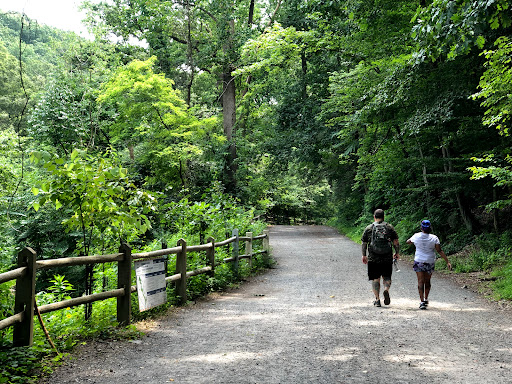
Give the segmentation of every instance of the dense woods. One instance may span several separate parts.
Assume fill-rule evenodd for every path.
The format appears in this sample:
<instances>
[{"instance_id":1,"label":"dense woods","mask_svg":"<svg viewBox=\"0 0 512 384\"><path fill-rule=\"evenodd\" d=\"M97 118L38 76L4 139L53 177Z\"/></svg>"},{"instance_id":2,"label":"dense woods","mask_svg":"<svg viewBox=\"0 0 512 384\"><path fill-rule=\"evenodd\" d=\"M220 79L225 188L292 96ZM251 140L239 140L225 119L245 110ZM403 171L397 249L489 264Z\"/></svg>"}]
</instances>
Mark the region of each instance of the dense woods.
<instances>
[{"instance_id":1,"label":"dense woods","mask_svg":"<svg viewBox=\"0 0 512 384\"><path fill-rule=\"evenodd\" d=\"M454 269L460 272L491 270L496 278L497 297L511 299L512 199L511 115L512 69L512 11L507 0L470 1L350 0L193 1L114 0L97 4L84 1L88 24L95 35L94 42L42 25L19 14L0 12L0 272L10 270L20 249L29 245L43 258L114 253L122 240L143 251L158 248L163 241L174 245L179 238L223 237L234 229L259 231L266 222L290 222L329 223L356 239L376 208L383 208L404 241L415 232L421 219L430 219L447 252L455 256ZM80 294L104 288L109 272L105 270L73 270L41 279L40 294ZM11 311L11 291L5 285L0 288L0 318ZM198 293L226 284L227 280L198 283ZM1 344L9 345L9 333L1 333Z\"/></svg>"}]
</instances>

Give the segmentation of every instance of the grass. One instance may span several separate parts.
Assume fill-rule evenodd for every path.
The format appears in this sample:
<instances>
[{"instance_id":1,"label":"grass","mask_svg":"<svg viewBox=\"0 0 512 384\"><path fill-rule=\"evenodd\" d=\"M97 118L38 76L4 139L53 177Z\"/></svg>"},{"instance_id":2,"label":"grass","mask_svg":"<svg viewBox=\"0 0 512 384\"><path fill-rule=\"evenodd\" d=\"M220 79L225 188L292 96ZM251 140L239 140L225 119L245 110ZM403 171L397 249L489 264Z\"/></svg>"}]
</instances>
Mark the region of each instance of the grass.
<instances>
[{"instance_id":1,"label":"grass","mask_svg":"<svg viewBox=\"0 0 512 384\"><path fill-rule=\"evenodd\" d=\"M491 275L494 277L498 278L492 285L494 293L494 298L498 300L512 300L512 261L508 261L504 266L494 269Z\"/></svg>"},{"instance_id":2,"label":"grass","mask_svg":"<svg viewBox=\"0 0 512 384\"><path fill-rule=\"evenodd\" d=\"M481 272L492 281L485 286L490 290L489 297L495 300L512 300L512 251L509 244L507 242L502 246L494 249L476 244L469 246L457 253L448 256L452 265L454 272L460 274L467 274L477 272ZM443 269L445 263L442 259L436 265L436 269Z\"/></svg>"}]
</instances>

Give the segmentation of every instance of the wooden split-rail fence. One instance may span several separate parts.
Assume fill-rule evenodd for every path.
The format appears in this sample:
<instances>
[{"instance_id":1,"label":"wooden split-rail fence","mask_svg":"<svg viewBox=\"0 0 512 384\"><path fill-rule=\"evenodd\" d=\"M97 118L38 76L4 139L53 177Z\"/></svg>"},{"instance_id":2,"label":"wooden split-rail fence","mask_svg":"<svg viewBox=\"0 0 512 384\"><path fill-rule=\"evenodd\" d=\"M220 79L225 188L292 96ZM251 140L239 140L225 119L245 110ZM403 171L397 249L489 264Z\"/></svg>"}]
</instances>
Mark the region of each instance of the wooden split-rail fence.
<instances>
[{"instance_id":1,"label":"wooden split-rail fence","mask_svg":"<svg viewBox=\"0 0 512 384\"><path fill-rule=\"evenodd\" d=\"M180 305L187 302L187 278L202 274L214 274L216 265L215 256L215 249L232 243L232 256L224 259L221 263L232 263L234 270L238 274L238 264L240 259L247 259L252 265L252 258L259 254L269 256L269 240L268 231L263 231L262 235L254 236L249 232L244 236L240 236L235 228L232 233L232 237L218 243L212 238L208 238L206 244L188 246L184 239L180 239L176 247L141 253L132 253L129 244L123 244L116 254L93 256L84 256L44 260L37 260L36 252L30 248L24 248L18 255L18 267L10 271L0 274L0 284L16 279L14 315L0 320L0 330L13 326L13 346L28 346L33 344L34 320L36 313L35 297L36 273L39 270L61 267L116 262L118 263L118 274L117 289L70 299L44 305L37 308L40 315L69 307L81 305L117 297L117 320L120 325L128 325L131 320L131 293L137 291L137 287L132 285L132 266L133 261L153 258L176 254L176 267L175 274L164 278L168 282L175 282L176 294L180 300ZM197 270L187 271L187 253L206 251L206 266ZM262 250L253 253L253 240L263 240ZM245 241L245 254L239 255L239 241Z\"/></svg>"}]
</instances>

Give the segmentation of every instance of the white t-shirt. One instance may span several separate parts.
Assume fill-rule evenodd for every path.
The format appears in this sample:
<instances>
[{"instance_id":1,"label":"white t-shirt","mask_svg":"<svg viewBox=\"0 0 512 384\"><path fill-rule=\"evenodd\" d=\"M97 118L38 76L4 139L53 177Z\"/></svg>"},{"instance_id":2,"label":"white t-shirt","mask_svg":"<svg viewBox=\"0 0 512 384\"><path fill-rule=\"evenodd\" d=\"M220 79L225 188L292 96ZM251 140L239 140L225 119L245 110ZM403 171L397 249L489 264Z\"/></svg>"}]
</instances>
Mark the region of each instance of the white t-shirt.
<instances>
[{"instance_id":1,"label":"white t-shirt","mask_svg":"<svg viewBox=\"0 0 512 384\"><path fill-rule=\"evenodd\" d=\"M429 263L433 264L436 260L435 249L435 245L440 243L438 237L432 234L428 234L423 232L419 232L414 234L408 241L413 242L416 248L414 261L425 263Z\"/></svg>"}]
</instances>

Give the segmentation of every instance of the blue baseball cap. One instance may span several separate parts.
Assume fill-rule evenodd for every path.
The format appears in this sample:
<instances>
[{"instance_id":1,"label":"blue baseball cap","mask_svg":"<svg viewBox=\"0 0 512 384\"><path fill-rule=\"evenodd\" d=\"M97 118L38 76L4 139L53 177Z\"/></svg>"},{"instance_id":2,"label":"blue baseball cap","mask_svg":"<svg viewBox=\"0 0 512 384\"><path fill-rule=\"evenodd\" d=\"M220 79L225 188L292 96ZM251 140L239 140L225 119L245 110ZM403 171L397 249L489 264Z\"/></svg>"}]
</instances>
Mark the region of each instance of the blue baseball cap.
<instances>
[{"instance_id":1,"label":"blue baseball cap","mask_svg":"<svg viewBox=\"0 0 512 384\"><path fill-rule=\"evenodd\" d=\"M431 227L431 224L429 220L423 220L421 223L421 229L427 229Z\"/></svg>"}]
</instances>

